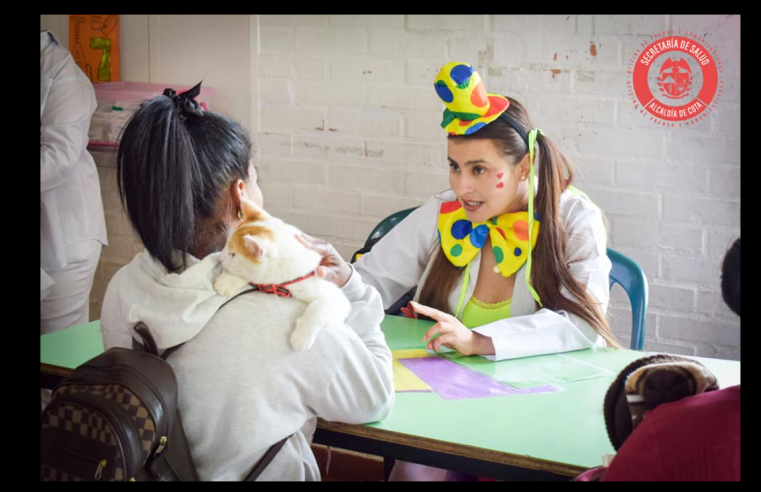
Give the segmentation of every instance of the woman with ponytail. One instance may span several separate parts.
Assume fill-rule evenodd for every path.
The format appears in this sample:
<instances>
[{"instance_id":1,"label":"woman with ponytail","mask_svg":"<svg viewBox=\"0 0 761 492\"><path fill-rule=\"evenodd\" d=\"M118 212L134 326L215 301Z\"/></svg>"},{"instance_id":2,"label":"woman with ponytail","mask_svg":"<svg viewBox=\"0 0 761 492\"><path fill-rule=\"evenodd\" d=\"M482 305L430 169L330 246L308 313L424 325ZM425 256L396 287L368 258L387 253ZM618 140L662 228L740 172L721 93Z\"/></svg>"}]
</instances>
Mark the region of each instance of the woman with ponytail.
<instances>
[{"instance_id":1,"label":"woman with ponytail","mask_svg":"<svg viewBox=\"0 0 761 492\"><path fill-rule=\"evenodd\" d=\"M230 297L218 294L212 285L222 269L217 261L231 231L245 220L244 210L264 206L251 156L251 145L247 132L236 122L220 114L202 110L194 98L200 93L200 84L183 94L167 88L163 95L144 103L124 128L117 157L118 187L126 212L145 249L112 277L104 298L101 323L104 347L132 347L135 325L142 321L150 330L159 351L179 347L168 360L177 375L180 414L198 476L205 481L235 481L252 478L256 463L267 464L258 480L311 481L320 479L319 467L310 447L318 415L328 420L355 423L382 420L391 410L394 400L391 354L380 328L383 312L378 292L364 284L350 266L331 259L339 256L330 244L308 238L308 244L326 258L317 273L340 287L352 306L346 324L322 331L309 351L293 353L288 340L304 309L303 301L243 289L241 295Z\"/></svg>"}]
</instances>

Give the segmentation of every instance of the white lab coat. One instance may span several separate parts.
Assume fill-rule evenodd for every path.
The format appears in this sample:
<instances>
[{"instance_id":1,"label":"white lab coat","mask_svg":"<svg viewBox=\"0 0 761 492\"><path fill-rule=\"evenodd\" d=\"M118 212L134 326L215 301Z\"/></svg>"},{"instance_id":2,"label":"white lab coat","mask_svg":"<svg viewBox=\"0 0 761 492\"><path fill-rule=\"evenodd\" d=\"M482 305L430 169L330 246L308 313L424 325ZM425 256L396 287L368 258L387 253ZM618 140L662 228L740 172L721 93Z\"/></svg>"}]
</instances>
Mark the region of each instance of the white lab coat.
<instances>
[{"instance_id":1,"label":"white lab coat","mask_svg":"<svg viewBox=\"0 0 761 492\"><path fill-rule=\"evenodd\" d=\"M86 149L90 119L96 107L95 93L91 83L74 61L70 53L50 31L41 31L41 95L40 108L41 116L40 167L41 181L41 269L48 273L63 270L68 266L66 247L85 240L95 240L107 246L106 226L97 170L93 159Z\"/></svg>"},{"instance_id":2,"label":"white lab coat","mask_svg":"<svg viewBox=\"0 0 761 492\"><path fill-rule=\"evenodd\" d=\"M437 220L440 203L456 199L454 193L450 190L429 199L394 228L366 254L355 263L356 270L361 274L363 281L380 291L386 309L413 286L422 284L432 264L432 252L440 246L437 233ZM605 341L587 322L575 315L562 311L554 311L544 308L536 310L534 299L525 284L525 265L517 272L511 306L511 317L478 327L473 330L492 338L496 355L484 357L491 360L498 360L571 351L606 345ZM590 201L571 191L565 191L560 198L559 211L569 234L566 250L566 261L573 277L586 287L589 294L598 301L605 313L609 299L609 275L611 263L606 253L606 233L601 211ZM480 251L469 266L470 277L463 306L471 299L477 282L481 256ZM453 314L457 307L465 271L449 295L449 312ZM570 294L563 288L562 293L570 298Z\"/></svg>"}]
</instances>

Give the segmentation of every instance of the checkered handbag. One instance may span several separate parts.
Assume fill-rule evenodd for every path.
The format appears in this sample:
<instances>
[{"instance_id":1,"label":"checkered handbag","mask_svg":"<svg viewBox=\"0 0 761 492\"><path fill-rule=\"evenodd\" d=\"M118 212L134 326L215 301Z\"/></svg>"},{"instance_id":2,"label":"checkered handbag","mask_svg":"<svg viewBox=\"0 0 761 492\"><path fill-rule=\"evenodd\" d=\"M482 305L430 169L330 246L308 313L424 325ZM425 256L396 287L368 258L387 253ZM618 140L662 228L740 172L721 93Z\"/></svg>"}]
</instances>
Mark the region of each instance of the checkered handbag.
<instances>
[{"instance_id":1,"label":"checkered handbag","mask_svg":"<svg viewBox=\"0 0 761 492\"><path fill-rule=\"evenodd\" d=\"M177 381L171 366L163 359L153 354L120 348L112 348L77 368L55 389L52 400L44 410L41 419L41 458L40 481L85 481L198 480L182 427L177 412Z\"/></svg>"},{"instance_id":2,"label":"checkered handbag","mask_svg":"<svg viewBox=\"0 0 761 492\"><path fill-rule=\"evenodd\" d=\"M133 343L135 350L112 348L78 367L55 388L52 400L45 408L41 417L41 432L40 481L199 481L177 407L178 387L175 373L166 359L184 344L167 348L159 357L156 343L148 327L140 321L133 328L143 341ZM274 458L292 435L273 444L253 466L244 481L255 481ZM233 299L250 291L244 291L226 301L223 307Z\"/></svg>"}]
</instances>

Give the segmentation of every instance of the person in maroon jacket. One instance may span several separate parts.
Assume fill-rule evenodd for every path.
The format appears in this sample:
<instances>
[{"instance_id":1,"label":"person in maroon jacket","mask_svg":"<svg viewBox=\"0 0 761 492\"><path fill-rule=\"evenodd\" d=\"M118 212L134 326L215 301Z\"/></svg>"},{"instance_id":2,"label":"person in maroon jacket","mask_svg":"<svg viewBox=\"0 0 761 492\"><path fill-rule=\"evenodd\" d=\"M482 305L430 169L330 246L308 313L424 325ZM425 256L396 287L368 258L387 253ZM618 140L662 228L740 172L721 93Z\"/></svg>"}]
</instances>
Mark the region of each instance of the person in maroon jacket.
<instances>
[{"instance_id":1,"label":"person in maroon jacket","mask_svg":"<svg viewBox=\"0 0 761 492\"><path fill-rule=\"evenodd\" d=\"M611 440L618 451L609 466L597 468L584 473L576 480L626 481L739 481L741 476L741 389L740 385L717 390L714 376L698 363L682 357L665 355L654 355L636 361L624 370L608 392L605 404L606 423ZM740 317L740 239L738 238L726 254L723 262L721 284L723 300ZM680 392L688 392L690 396L676 395Z\"/></svg>"}]
</instances>

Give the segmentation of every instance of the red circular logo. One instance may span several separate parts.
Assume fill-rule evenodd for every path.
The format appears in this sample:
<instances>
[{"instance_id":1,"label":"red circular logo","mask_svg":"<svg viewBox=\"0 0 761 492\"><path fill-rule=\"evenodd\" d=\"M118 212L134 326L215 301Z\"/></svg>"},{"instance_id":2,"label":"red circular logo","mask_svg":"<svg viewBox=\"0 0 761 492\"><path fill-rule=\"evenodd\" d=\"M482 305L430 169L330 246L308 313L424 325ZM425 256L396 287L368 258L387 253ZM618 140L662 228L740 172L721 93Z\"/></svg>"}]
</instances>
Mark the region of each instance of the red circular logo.
<instances>
[{"instance_id":1,"label":"red circular logo","mask_svg":"<svg viewBox=\"0 0 761 492\"><path fill-rule=\"evenodd\" d=\"M713 109L723 90L723 82L719 80L723 70L714 50L703 40L693 33L679 31L679 35L674 35L670 32L651 36L655 40L648 44L642 43L643 49L635 54L630 61L629 72L632 76L629 85L629 95L639 112L653 121L664 126L689 125L701 120Z\"/></svg>"}]
</instances>

